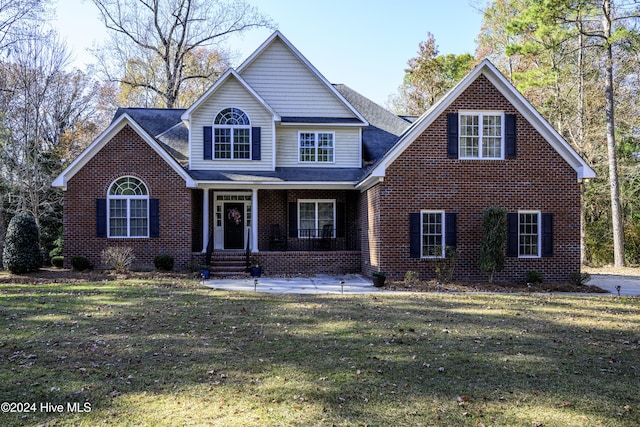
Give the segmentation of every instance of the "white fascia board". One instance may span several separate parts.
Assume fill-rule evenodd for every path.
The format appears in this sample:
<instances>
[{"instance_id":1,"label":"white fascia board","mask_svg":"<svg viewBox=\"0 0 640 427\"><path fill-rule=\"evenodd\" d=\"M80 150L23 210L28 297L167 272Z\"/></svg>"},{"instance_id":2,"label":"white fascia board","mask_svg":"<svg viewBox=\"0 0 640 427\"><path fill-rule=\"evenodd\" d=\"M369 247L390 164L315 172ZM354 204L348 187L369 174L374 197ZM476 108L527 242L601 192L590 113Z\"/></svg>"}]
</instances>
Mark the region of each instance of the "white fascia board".
<instances>
[{"instance_id":1,"label":"white fascia board","mask_svg":"<svg viewBox=\"0 0 640 427\"><path fill-rule=\"evenodd\" d=\"M221 181L197 181L197 188L233 189L247 188L280 190L285 189L316 189L339 190L354 190L356 187L356 182L334 182L330 183L324 182L298 182L292 181L272 182L266 183L262 181L241 181L237 182Z\"/></svg>"},{"instance_id":2,"label":"white fascia board","mask_svg":"<svg viewBox=\"0 0 640 427\"><path fill-rule=\"evenodd\" d=\"M126 113L120 116L73 161L59 176L55 178L51 185L66 190L67 182L78 172L119 132L128 124L158 155L159 155L184 179L187 187L192 188L196 188L196 183L178 162L162 148L158 144L156 140L152 137L142 128Z\"/></svg>"},{"instance_id":3,"label":"white fascia board","mask_svg":"<svg viewBox=\"0 0 640 427\"><path fill-rule=\"evenodd\" d=\"M228 79L232 77L236 78L241 85L271 114L274 121L280 121L280 116L235 70L229 69L215 82L213 86L183 113L181 117L183 121L189 122L192 114L196 110L212 96Z\"/></svg>"},{"instance_id":4,"label":"white fascia board","mask_svg":"<svg viewBox=\"0 0 640 427\"><path fill-rule=\"evenodd\" d=\"M365 128L369 125L365 123L328 123L324 122L320 123L308 122L301 123L297 122L279 122L279 125L283 127L333 127L331 128L340 127L351 127Z\"/></svg>"},{"instance_id":5,"label":"white fascia board","mask_svg":"<svg viewBox=\"0 0 640 427\"><path fill-rule=\"evenodd\" d=\"M369 125L368 121L338 92L335 88L306 58L283 34L276 30L272 35L255 50L237 69L237 72L240 73L252 63L276 38L280 39L312 72L326 87L335 97L339 100L362 122L365 127Z\"/></svg>"}]
</instances>

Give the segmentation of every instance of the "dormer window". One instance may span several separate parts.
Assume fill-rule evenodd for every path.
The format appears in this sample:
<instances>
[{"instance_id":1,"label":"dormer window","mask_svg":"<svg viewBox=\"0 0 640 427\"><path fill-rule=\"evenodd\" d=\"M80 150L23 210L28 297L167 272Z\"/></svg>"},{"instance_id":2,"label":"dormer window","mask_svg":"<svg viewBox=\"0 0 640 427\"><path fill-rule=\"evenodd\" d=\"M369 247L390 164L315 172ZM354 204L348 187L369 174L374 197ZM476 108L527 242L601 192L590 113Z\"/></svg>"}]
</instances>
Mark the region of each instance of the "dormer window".
<instances>
[{"instance_id":1,"label":"dormer window","mask_svg":"<svg viewBox=\"0 0 640 427\"><path fill-rule=\"evenodd\" d=\"M214 120L213 129L213 154L214 159L251 159L251 129L249 117L242 110L235 108L226 108L219 112Z\"/></svg>"}]
</instances>

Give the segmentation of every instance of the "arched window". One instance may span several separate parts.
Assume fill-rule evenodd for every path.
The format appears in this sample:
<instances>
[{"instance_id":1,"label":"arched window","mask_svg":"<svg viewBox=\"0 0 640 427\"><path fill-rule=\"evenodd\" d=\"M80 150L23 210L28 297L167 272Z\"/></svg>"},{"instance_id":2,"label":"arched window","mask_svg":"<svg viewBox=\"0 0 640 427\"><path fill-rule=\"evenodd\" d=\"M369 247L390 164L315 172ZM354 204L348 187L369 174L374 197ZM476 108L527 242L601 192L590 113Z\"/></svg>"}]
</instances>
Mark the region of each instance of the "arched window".
<instances>
[{"instance_id":1,"label":"arched window","mask_svg":"<svg viewBox=\"0 0 640 427\"><path fill-rule=\"evenodd\" d=\"M251 129L249 117L242 110L235 108L225 108L217 114L214 120L213 127L213 149L214 159L251 159Z\"/></svg>"},{"instance_id":2,"label":"arched window","mask_svg":"<svg viewBox=\"0 0 640 427\"><path fill-rule=\"evenodd\" d=\"M149 199L147 187L142 181L134 177L123 177L116 180L111 186L107 195L108 205L108 223L109 237L149 237Z\"/></svg>"}]
</instances>

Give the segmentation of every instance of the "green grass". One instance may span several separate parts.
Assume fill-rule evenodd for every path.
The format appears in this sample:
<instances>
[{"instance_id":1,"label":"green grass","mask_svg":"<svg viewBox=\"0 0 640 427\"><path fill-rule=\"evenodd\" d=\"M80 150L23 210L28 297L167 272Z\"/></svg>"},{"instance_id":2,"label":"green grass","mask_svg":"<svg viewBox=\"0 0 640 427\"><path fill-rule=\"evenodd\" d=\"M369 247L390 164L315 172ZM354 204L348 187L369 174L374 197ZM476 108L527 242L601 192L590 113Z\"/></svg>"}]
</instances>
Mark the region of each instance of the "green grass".
<instances>
[{"instance_id":1,"label":"green grass","mask_svg":"<svg viewBox=\"0 0 640 427\"><path fill-rule=\"evenodd\" d=\"M197 282L156 280L44 285L0 285L0 401L36 403L35 413L0 413L0 425L160 425L219 425L223 426L308 425L545 426L639 426L640 418L640 299L627 297L535 295L433 294L306 296L224 292L201 288ZM91 412L66 413L67 403L90 403ZM65 404L62 414L40 411L40 403Z\"/></svg>"}]
</instances>

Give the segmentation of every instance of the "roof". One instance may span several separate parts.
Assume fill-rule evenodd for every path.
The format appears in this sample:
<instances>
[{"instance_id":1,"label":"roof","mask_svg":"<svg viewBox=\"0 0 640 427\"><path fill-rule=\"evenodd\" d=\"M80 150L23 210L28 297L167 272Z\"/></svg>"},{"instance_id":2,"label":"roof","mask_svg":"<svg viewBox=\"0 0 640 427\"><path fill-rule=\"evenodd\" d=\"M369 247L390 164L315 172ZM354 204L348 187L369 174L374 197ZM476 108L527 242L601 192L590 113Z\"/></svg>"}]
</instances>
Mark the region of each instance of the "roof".
<instances>
[{"instance_id":1,"label":"roof","mask_svg":"<svg viewBox=\"0 0 640 427\"><path fill-rule=\"evenodd\" d=\"M363 163L369 164L382 157L398 140L405 130L409 127L410 123L392 113L354 90L343 84L337 84L333 86L365 117L370 125L363 130Z\"/></svg>"}]
</instances>

